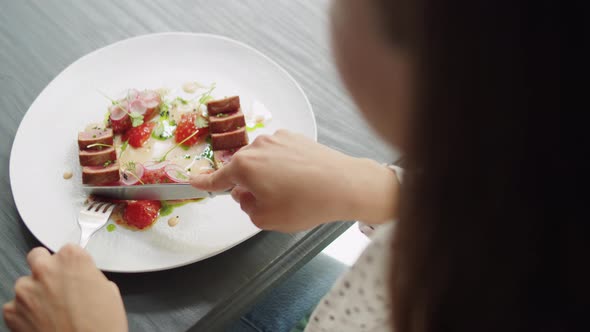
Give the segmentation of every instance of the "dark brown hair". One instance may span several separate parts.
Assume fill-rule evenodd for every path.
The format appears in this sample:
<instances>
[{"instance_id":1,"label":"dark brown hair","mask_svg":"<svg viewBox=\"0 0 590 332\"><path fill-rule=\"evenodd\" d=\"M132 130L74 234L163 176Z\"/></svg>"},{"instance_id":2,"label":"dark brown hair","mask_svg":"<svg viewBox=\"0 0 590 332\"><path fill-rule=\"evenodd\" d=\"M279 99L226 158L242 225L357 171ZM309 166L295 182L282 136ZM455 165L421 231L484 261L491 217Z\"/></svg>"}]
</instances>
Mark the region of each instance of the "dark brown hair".
<instances>
[{"instance_id":1,"label":"dark brown hair","mask_svg":"<svg viewBox=\"0 0 590 332\"><path fill-rule=\"evenodd\" d=\"M579 64L564 37L576 35L576 22L585 22L582 14L555 1L492 1L376 0L387 37L395 47L407 48L415 59L417 72L416 109L412 110L410 144L405 160L407 169L402 191L401 209L393 246L391 283L394 328L396 332L473 331L553 331L590 330L590 295L588 291L589 234L585 231L589 213L583 210L588 202L583 180L589 169L585 160L588 148L582 116L585 111L568 105L562 92L573 83L565 77L567 63ZM588 42L582 38L577 45Z\"/></svg>"}]
</instances>

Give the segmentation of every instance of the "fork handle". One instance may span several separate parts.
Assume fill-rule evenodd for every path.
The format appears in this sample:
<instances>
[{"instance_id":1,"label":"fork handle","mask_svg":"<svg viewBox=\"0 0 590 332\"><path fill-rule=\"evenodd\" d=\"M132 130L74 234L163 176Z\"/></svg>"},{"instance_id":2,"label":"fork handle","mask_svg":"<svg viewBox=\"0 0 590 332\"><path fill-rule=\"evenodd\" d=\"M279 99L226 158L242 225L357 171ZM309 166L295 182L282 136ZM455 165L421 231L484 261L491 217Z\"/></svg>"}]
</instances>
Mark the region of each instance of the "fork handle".
<instances>
[{"instance_id":1,"label":"fork handle","mask_svg":"<svg viewBox=\"0 0 590 332\"><path fill-rule=\"evenodd\" d=\"M95 232L95 230L93 231L83 227L81 227L81 234L79 244L82 248L86 248L87 245L91 237Z\"/></svg>"}]
</instances>

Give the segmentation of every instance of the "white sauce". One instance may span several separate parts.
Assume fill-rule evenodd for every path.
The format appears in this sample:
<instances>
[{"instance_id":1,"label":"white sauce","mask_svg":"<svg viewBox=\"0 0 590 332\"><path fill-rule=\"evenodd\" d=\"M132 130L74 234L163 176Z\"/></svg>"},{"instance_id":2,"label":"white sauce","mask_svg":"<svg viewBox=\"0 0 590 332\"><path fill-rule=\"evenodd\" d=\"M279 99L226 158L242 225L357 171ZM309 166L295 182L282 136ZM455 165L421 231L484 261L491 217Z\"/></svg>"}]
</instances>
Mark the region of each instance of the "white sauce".
<instances>
[{"instance_id":1,"label":"white sauce","mask_svg":"<svg viewBox=\"0 0 590 332\"><path fill-rule=\"evenodd\" d=\"M204 158L200 158L196 157L198 158L193 158L191 163L185 167L189 171L190 175L198 175L198 174L210 172L214 170L213 166L209 160Z\"/></svg>"},{"instance_id":2,"label":"white sauce","mask_svg":"<svg viewBox=\"0 0 590 332\"><path fill-rule=\"evenodd\" d=\"M128 146L126 150L121 153L120 148L122 143L119 136L115 140L115 145L119 154L118 158L120 165L124 165L129 162L142 163L156 161L162 158L170 149L176 145L174 138L170 138L164 141L151 138L147 141L143 147L139 148L135 148ZM166 160L183 167L188 170L191 167L191 173L195 172L195 169L200 169L202 163L198 163L197 167L193 167L200 155L208 145L205 141L193 146L186 150L182 147L177 147L168 154Z\"/></svg>"},{"instance_id":3,"label":"white sauce","mask_svg":"<svg viewBox=\"0 0 590 332\"><path fill-rule=\"evenodd\" d=\"M171 228L172 227L176 226L179 222L179 217L177 216L175 216L168 219L168 224Z\"/></svg>"}]
</instances>

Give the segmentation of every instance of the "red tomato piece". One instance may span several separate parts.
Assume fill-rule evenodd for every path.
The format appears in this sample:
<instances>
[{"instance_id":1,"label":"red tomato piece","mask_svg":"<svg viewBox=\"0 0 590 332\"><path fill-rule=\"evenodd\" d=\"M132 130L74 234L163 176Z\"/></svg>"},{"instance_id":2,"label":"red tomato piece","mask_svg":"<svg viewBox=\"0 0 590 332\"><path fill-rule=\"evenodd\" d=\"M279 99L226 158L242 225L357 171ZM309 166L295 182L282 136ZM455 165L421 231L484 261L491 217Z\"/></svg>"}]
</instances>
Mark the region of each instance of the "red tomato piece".
<instances>
[{"instance_id":1,"label":"red tomato piece","mask_svg":"<svg viewBox=\"0 0 590 332\"><path fill-rule=\"evenodd\" d=\"M133 226L139 229L143 229L151 225L155 222L159 215L159 211L161 207L161 203L158 201L147 201L130 201L127 205L123 214L123 218L128 225Z\"/></svg>"},{"instance_id":2,"label":"red tomato piece","mask_svg":"<svg viewBox=\"0 0 590 332\"><path fill-rule=\"evenodd\" d=\"M158 113L158 108L149 108L151 109L147 109L146 113L144 115L144 120L145 122L149 121L155 117Z\"/></svg>"},{"instance_id":3,"label":"red tomato piece","mask_svg":"<svg viewBox=\"0 0 590 332\"><path fill-rule=\"evenodd\" d=\"M125 132L131 128L132 128L132 123L131 119L128 114L125 114L122 118L117 120L113 120L112 118L109 118L110 126L112 127L114 135L115 134L120 134Z\"/></svg>"},{"instance_id":4,"label":"red tomato piece","mask_svg":"<svg viewBox=\"0 0 590 332\"><path fill-rule=\"evenodd\" d=\"M147 122L137 127L134 127L128 130L122 137L123 141L128 140L129 144L133 147L138 148L142 147L145 143L150 137L153 130L155 126L155 122Z\"/></svg>"},{"instance_id":5,"label":"red tomato piece","mask_svg":"<svg viewBox=\"0 0 590 332\"><path fill-rule=\"evenodd\" d=\"M200 138L206 136L208 133L208 128L198 128L196 125L197 113L186 113L181 116L181 119L177 126L175 134L175 140L177 144L183 142L183 145L187 146L191 146L198 142Z\"/></svg>"}]
</instances>

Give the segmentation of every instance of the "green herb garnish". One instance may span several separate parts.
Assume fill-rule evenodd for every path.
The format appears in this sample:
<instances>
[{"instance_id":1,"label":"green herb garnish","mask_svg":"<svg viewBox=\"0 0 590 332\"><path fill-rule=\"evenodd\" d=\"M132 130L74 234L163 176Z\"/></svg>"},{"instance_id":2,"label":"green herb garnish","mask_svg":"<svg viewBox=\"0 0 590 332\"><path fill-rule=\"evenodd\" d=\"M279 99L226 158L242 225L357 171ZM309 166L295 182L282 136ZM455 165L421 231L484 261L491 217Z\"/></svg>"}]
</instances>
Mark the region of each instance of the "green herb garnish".
<instances>
[{"instance_id":1,"label":"green herb garnish","mask_svg":"<svg viewBox=\"0 0 590 332\"><path fill-rule=\"evenodd\" d=\"M165 130L164 126L163 121L159 121L158 125L156 126L152 132L152 137L160 139Z\"/></svg>"},{"instance_id":2,"label":"green herb garnish","mask_svg":"<svg viewBox=\"0 0 590 332\"><path fill-rule=\"evenodd\" d=\"M153 137L160 140L165 140L173 136L176 125L171 125L170 121L162 118L161 117L158 123L158 124L154 129L152 133L152 137Z\"/></svg>"},{"instance_id":3,"label":"green herb garnish","mask_svg":"<svg viewBox=\"0 0 590 332\"><path fill-rule=\"evenodd\" d=\"M124 170L127 171L131 172L135 172L136 168L136 163L132 161L130 161L125 164L124 165Z\"/></svg>"},{"instance_id":4,"label":"green herb garnish","mask_svg":"<svg viewBox=\"0 0 590 332\"><path fill-rule=\"evenodd\" d=\"M169 108L170 110L170 106L168 103L164 102L162 102L159 107L159 114L161 118L166 119L169 117L170 113Z\"/></svg>"},{"instance_id":5,"label":"green herb garnish","mask_svg":"<svg viewBox=\"0 0 590 332\"><path fill-rule=\"evenodd\" d=\"M133 112L129 113L128 111L128 113L132 121L132 125L133 127L137 127L143 124L144 123L144 119L143 115L142 115L137 112Z\"/></svg>"},{"instance_id":6,"label":"green herb garnish","mask_svg":"<svg viewBox=\"0 0 590 332\"><path fill-rule=\"evenodd\" d=\"M124 141L121 146L120 148L120 152L118 158L121 158L126 150L129 144L129 142L128 141Z\"/></svg>"},{"instance_id":7,"label":"green herb garnish","mask_svg":"<svg viewBox=\"0 0 590 332\"><path fill-rule=\"evenodd\" d=\"M105 168L112 164L114 162L110 160L109 160L107 161L103 164L104 169Z\"/></svg>"},{"instance_id":8,"label":"green herb garnish","mask_svg":"<svg viewBox=\"0 0 590 332\"><path fill-rule=\"evenodd\" d=\"M212 99L213 99L211 95L212 91L216 88L216 84L217 83L213 82L209 90L202 94L200 98L199 97L199 102L202 106L202 104L206 104L208 102Z\"/></svg>"},{"instance_id":9,"label":"green herb garnish","mask_svg":"<svg viewBox=\"0 0 590 332\"><path fill-rule=\"evenodd\" d=\"M199 99L199 103L202 105L206 104L214 98L210 95L205 95L203 96Z\"/></svg>"},{"instance_id":10,"label":"green herb garnish","mask_svg":"<svg viewBox=\"0 0 590 332\"><path fill-rule=\"evenodd\" d=\"M264 124L262 123L258 123L253 126L247 126L246 129L248 132L251 132L255 130L260 128L264 128Z\"/></svg>"},{"instance_id":11,"label":"green herb garnish","mask_svg":"<svg viewBox=\"0 0 590 332\"><path fill-rule=\"evenodd\" d=\"M160 216L167 216L171 214L172 213L175 206L168 203L164 201L162 201L161 204L160 212Z\"/></svg>"},{"instance_id":12,"label":"green herb garnish","mask_svg":"<svg viewBox=\"0 0 590 332\"><path fill-rule=\"evenodd\" d=\"M104 123L105 127L109 124L110 120L110 112L108 109L104 116Z\"/></svg>"},{"instance_id":13,"label":"green herb garnish","mask_svg":"<svg viewBox=\"0 0 590 332\"><path fill-rule=\"evenodd\" d=\"M176 201L161 201L160 216L166 216L171 215L175 208L183 206L189 203L198 202L203 200L205 198L197 198L199 199L195 199Z\"/></svg>"},{"instance_id":14,"label":"green herb garnish","mask_svg":"<svg viewBox=\"0 0 590 332\"><path fill-rule=\"evenodd\" d=\"M171 215L175 208L183 206L189 203L195 202L199 202L205 198L197 198L199 199L194 199L178 201L161 201L160 216L166 216Z\"/></svg>"},{"instance_id":15,"label":"green herb garnish","mask_svg":"<svg viewBox=\"0 0 590 332\"><path fill-rule=\"evenodd\" d=\"M201 105L203 105L207 103L213 99L213 98L211 95L211 94L216 87L216 83L215 82L210 86L209 90L200 95L200 97L198 101L199 104L198 105L196 108L197 110L200 109Z\"/></svg>"},{"instance_id":16,"label":"green herb garnish","mask_svg":"<svg viewBox=\"0 0 590 332\"><path fill-rule=\"evenodd\" d=\"M209 123L207 119L200 115L199 115L196 117L195 124L197 128L201 128L208 127Z\"/></svg>"},{"instance_id":17,"label":"green herb garnish","mask_svg":"<svg viewBox=\"0 0 590 332\"><path fill-rule=\"evenodd\" d=\"M106 228L108 232L113 232L116 228L117 227L113 224L108 224Z\"/></svg>"},{"instance_id":18,"label":"green herb garnish","mask_svg":"<svg viewBox=\"0 0 590 332\"><path fill-rule=\"evenodd\" d=\"M204 158L209 160L209 161L213 162L213 158L214 154L212 148L213 147L209 144L201 153L199 156L200 158Z\"/></svg>"},{"instance_id":19,"label":"green herb garnish","mask_svg":"<svg viewBox=\"0 0 590 332\"><path fill-rule=\"evenodd\" d=\"M186 100L180 97L178 97L174 100L178 102L179 102L184 105L187 105L189 103L188 100Z\"/></svg>"},{"instance_id":20,"label":"green herb garnish","mask_svg":"<svg viewBox=\"0 0 590 332\"><path fill-rule=\"evenodd\" d=\"M129 174L139 181L142 184L146 184L135 174L136 168L136 163L132 161L130 161L123 165L123 174L122 174L125 179L129 179L127 178L127 174Z\"/></svg>"},{"instance_id":21,"label":"green herb garnish","mask_svg":"<svg viewBox=\"0 0 590 332\"><path fill-rule=\"evenodd\" d=\"M117 102L113 99L109 97L109 96L104 93L100 91L98 91L101 95L108 99L113 105L116 105Z\"/></svg>"}]
</instances>

